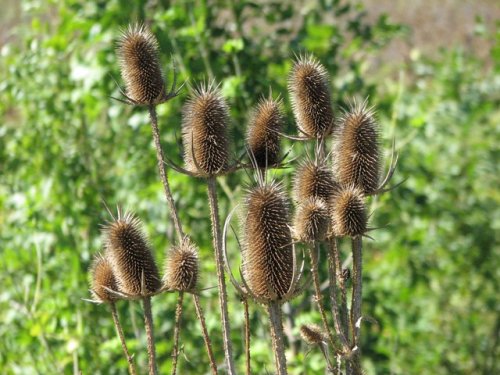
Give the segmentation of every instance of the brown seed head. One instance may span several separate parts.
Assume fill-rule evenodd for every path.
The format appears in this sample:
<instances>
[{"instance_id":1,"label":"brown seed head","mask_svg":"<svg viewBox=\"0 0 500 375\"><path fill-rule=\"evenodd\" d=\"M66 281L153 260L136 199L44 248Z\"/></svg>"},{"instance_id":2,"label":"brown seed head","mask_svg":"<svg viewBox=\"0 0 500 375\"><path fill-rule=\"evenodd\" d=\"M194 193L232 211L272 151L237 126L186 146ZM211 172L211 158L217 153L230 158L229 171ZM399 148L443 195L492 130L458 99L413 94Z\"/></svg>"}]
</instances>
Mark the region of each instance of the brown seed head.
<instances>
[{"instance_id":1,"label":"brown seed head","mask_svg":"<svg viewBox=\"0 0 500 375\"><path fill-rule=\"evenodd\" d=\"M246 199L246 214L243 227L245 242L243 253L243 274L252 293L259 298L267 300L279 300L289 292L293 281L294 267L292 239L288 221L288 209L286 197L281 187L277 184L273 183L251 189Z\"/></svg>"},{"instance_id":2,"label":"brown seed head","mask_svg":"<svg viewBox=\"0 0 500 375\"><path fill-rule=\"evenodd\" d=\"M165 276L163 282L165 287L171 290L184 291L191 291L195 289L197 285L199 273L198 251L195 245L190 240L184 240L181 245L175 246L170 250L165 267Z\"/></svg>"},{"instance_id":3,"label":"brown seed head","mask_svg":"<svg viewBox=\"0 0 500 375\"><path fill-rule=\"evenodd\" d=\"M293 112L300 131L310 138L321 138L327 136L332 132L334 123L334 116L331 104L331 98L329 86L329 76L324 66L311 56L302 56L297 59L294 64L289 77L289 90L291 97Z\"/></svg>"},{"instance_id":4,"label":"brown seed head","mask_svg":"<svg viewBox=\"0 0 500 375\"><path fill-rule=\"evenodd\" d=\"M144 25L140 24L131 25L123 32L118 44L118 53L120 64L122 77L126 86L126 95L132 100L134 104L143 105L157 104L166 100L165 84L161 67L159 56L157 39Z\"/></svg>"},{"instance_id":5,"label":"brown seed head","mask_svg":"<svg viewBox=\"0 0 500 375\"><path fill-rule=\"evenodd\" d=\"M328 232L330 221L329 211L326 203L321 199L312 197L301 203L300 202L295 216L294 225L294 234L297 239L303 242L321 241L324 240Z\"/></svg>"},{"instance_id":6,"label":"brown seed head","mask_svg":"<svg viewBox=\"0 0 500 375\"><path fill-rule=\"evenodd\" d=\"M306 160L297 168L294 179L294 197L298 202L302 202L312 197L322 199L326 202L328 202L337 187L333 174L329 167L326 164L317 162L312 160Z\"/></svg>"},{"instance_id":7,"label":"brown seed head","mask_svg":"<svg viewBox=\"0 0 500 375\"><path fill-rule=\"evenodd\" d=\"M183 108L182 133L184 152L184 157L187 169L201 177L205 177L222 173L228 168L229 148L228 132L229 116L229 108L219 89L212 84L207 85L202 85L195 89L193 95Z\"/></svg>"},{"instance_id":8,"label":"brown seed head","mask_svg":"<svg viewBox=\"0 0 500 375\"><path fill-rule=\"evenodd\" d=\"M91 292L95 300L103 303L110 303L116 301L119 297L108 290L118 291L118 286L109 262L105 257L100 254L96 254L90 268L90 273L91 277L90 286Z\"/></svg>"},{"instance_id":9,"label":"brown seed head","mask_svg":"<svg viewBox=\"0 0 500 375\"><path fill-rule=\"evenodd\" d=\"M117 280L120 291L133 296L138 296L145 295L156 292L160 286L160 279L158 271L149 243L143 230L141 221L131 213L128 212L123 215L119 215L116 220L106 225L103 230L106 252L106 256L109 260L114 274ZM142 277L144 277L144 282L145 290L141 289L142 281Z\"/></svg>"},{"instance_id":10,"label":"brown seed head","mask_svg":"<svg viewBox=\"0 0 500 375\"><path fill-rule=\"evenodd\" d=\"M332 209L332 220L333 234L337 236L348 236L353 237L362 235L366 232L367 224L367 216L363 193L359 188L352 186L341 187L332 199L331 205Z\"/></svg>"},{"instance_id":11,"label":"brown seed head","mask_svg":"<svg viewBox=\"0 0 500 375\"><path fill-rule=\"evenodd\" d=\"M284 118L281 109L282 101L270 99L262 99L254 110L251 119L247 132L247 142L250 152L252 153L256 163L259 168L266 168L274 166L279 163L280 149L280 138L279 133L283 127Z\"/></svg>"},{"instance_id":12,"label":"brown seed head","mask_svg":"<svg viewBox=\"0 0 500 375\"><path fill-rule=\"evenodd\" d=\"M307 344L312 345L320 345L327 339L322 329L318 325L314 324L305 324L300 326L300 334L302 338Z\"/></svg>"},{"instance_id":13,"label":"brown seed head","mask_svg":"<svg viewBox=\"0 0 500 375\"><path fill-rule=\"evenodd\" d=\"M366 101L360 105L355 103L351 107L349 111L345 113L342 119L342 126L339 132L335 155L335 166L339 182L346 185L353 184L360 187L365 194L372 194L378 189L381 166L379 143L379 130L372 109L368 108Z\"/></svg>"}]
</instances>

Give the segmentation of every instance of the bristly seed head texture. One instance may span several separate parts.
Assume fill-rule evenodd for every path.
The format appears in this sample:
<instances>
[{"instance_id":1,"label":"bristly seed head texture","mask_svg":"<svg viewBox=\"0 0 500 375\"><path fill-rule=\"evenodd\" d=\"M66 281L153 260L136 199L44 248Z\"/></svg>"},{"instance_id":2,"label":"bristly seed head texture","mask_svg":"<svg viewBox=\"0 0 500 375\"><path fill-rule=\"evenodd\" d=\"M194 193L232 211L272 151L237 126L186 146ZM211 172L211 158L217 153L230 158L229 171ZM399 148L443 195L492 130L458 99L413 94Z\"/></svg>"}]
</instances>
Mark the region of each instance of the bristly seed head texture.
<instances>
[{"instance_id":1,"label":"bristly seed head texture","mask_svg":"<svg viewBox=\"0 0 500 375\"><path fill-rule=\"evenodd\" d=\"M179 245L173 247L169 252L165 266L165 275L163 281L164 286L170 290L173 290L185 292L193 291L197 286L199 271L199 267L198 252L196 246L190 241L186 239Z\"/></svg>"},{"instance_id":2,"label":"bristly seed head texture","mask_svg":"<svg viewBox=\"0 0 500 375\"><path fill-rule=\"evenodd\" d=\"M310 198L318 198L322 199L326 202L328 202L335 191L337 187L332 171L326 164L312 160L306 160L297 168L294 179L294 197L297 202L303 202Z\"/></svg>"},{"instance_id":3,"label":"bristly seed head texture","mask_svg":"<svg viewBox=\"0 0 500 375\"><path fill-rule=\"evenodd\" d=\"M293 282L294 268L294 263L292 239L289 223L288 205L285 195L281 186L275 183L270 183L250 189L246 199L246 214L243 227L245 242L243 250L243 274L252 293L261 300L281 300L290 290Z\"/></svg>"},{"instance_id":4,"label":"bristly seed head texture","mask_svg":"<svg viewBox=\"0 0 500 375\"><path fill-rule=\"evenodd\" d=\"M302 338L307 344L312 345L320 345L327 339L322 329L318 325L314 324L303 324L300 328L300 334Z\"/></svg>"},{"instance_id":5,"label":"bristly seed head texture","mask_svg":"<svg viewBox=\"0 0 500 375\"><path fill-rule=\"evenodd\" d=\"M201 177L207 177L224 173L228 167L229 151L228 129L229 121L229 108L218 87L212 84L201 85L195 89L191 97L185 105L183 109L182 130L182 136L184 152L184 159L188 170L193 173Z\"/></svg>"},{"instance_id":6,"label":"bristly seed head texture","mask_svg":"<svg viewBox=\"0 0 500 375\"><path fill-rule=\"evenodd\" d=\"M352 186L345 186L338 190L338 191L332 199L331 205L332 209L331 216L332 220L333 234L340 237L345 236L355 237L363 235L366 231L367 227L367 216L363 192L358 187Z\"/></svg>"},{"instance_id":7,"label":"bristly seed head texture","mask_svg":"<svg viewBox=\"0 0 500 375\"><path fill-rule=\"evenodd\" d=\"M266 168L275 166L279 163L280 151L280 137L279 133L282 129L284 121L284 117L281 110L282 100L261 99L253 111L247 132L247 143L249 150L252 154L258 168Z\"/></svg>"},{"instance_id":8,"label":"bristly seed head texture","mask_svg":"<svg viewBox=\"0 0 500 375\"><path fill-rule=\"evenodd\" d=\"M123 31L122 35L119 41L117 50L120 63L122 77L126 86L126 94L136 105L151 105L158 104L166 100L165 84L159 56L159 48L157 39L145 25L141 24L133 24Z\"/></svg>"},{"instance_id":9,"label":"bristly seed head texture","mask_svg":"<svg viewBox=\"0 0 500 375\"><path fill-rule=\"evenodd\" d=\"M366 195L376 192L379 182L381 163L379 140L379 130L374 117L374 113L372 109L367 107L366 101L361 104L354 102L349 111L344 114L341 122L342 124L335 149L335 165L336 173L340 183L347 185L353 184L361 188Z\"/></svg>"},{"instance_id":10,"label":"bristly seed head texture","mask_svg":"<svg viewBox=\"0 0 500 375\"><path fill-rule=\"evenodd\" d=\"M103 232L106 252L106 256L109 260L114 274L117 280L120 291L132 296L143 296L156 292L160 287L160 279L158 270L147 238L143 230L141 221L136 217L132 213L128 212L123 215L119 212L118 218L108 224L103 228ZM145 290L142 290L142 278L144 278L144 284Z\"/></svg>"},{"instance_id":11,"label":"bristly seed head texture","mask_svg":"<svg viewBox=\"0 0 500 375\"><path fill-rule=\"evenodd\" d=\"M289 78L289 88L294 116L300 131L308 138L322 138L332 133L334 123L334 116L332 108L331 97L329 86L329 76L324 66L311 56L300 56L294 63Z\"/></svg>"},{"instance_id":12,"label":"bristly seed head texture","mask_svg":"<svg viewBox=\"0 0 500 375\"><path fill-rule=\"evenodd\" d=\"M100 254L96 254L90 268L90 278L91 276L90 286L91 292L95 300L102 303L110 303L115 301L118 299L117 295L108 290L118 291L118 285L112 270L110 262L105 257Z\"/></svg>"},{"instance_id":13,"label":"bristly seed head texture","mask_svg":"<svg viewBox=\"0 0 500 375\"><path fill-rule=\"evenodd\" d=\"M329 230L330 220L330 216L327 204L323 199L312 197L303 202L300 202L295 215L294 222L294 234L297 239L303 242L321 241L325 239Z\"/></svg>"}]
</instances>

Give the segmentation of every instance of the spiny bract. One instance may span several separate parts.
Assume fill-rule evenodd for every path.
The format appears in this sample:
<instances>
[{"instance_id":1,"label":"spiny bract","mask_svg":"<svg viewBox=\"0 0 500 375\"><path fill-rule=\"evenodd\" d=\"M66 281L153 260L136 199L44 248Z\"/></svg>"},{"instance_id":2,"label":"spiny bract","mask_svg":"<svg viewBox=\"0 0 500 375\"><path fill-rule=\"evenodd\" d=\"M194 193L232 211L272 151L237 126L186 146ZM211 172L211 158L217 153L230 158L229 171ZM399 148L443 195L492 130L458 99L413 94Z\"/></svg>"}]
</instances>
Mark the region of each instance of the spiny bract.
<instances>
[{"instance_id":1,"label":"spiny bract","mask_svg":"<svg viewBox=\"0 0 500 375\"><path fill-rule=\"evenodd\" d=\"M367 224L367 216L363 192L357 187L351 185L349 186L345 186L338 190L332 199L331 205L332 209L332 220L333 234L336 236L347 236L354 237L362 235L366 232Z\"/></svg>"},{"instance_id":2,"label":"spiny bract","mask_svg":"<svg viewBox=\"0 0 500 375\"><path fill-rule=\"evenodd\" d=\"M118 291L118 285L112 270L110 262L105 257L98 253L94 258L90 268L90 273L91 277L90 286L91 292L95 300L99 302L106 303L114 302L118 299L117 295L110 291Z\"/></svg>"},{"instance_id":3,"label":"spiny bract","mask_svg":"<svg viewBox=\"0 0 500 375\"><path fill-rule=\"evenodd\" d=\"M175 246L169 251L165 267L165 274L163 282L164 286L170 290L185 291L191 291L195 289L197 285L199 272L198 253L196 246L188 240L184 240L181 245Z\"/></svg>"},{"instance_id":4,"label":"spiny bract","mask_svg":"<svg viewBox=\"0 0 500 375\"><path fill-rule=\"evenodd\" d=\"M325 239L329 229L330 219L328 207L326 203L321 199L312 197L303 202L300 202L295 215L294 224L294 234L297 239L304 242L321 241Z\"/></svg>"},{"instance_id":5,"label":"spiny bract","mask_svg":"<svg viewBox=\"0 0 500 375\"><path fill-rule=\"evenodd\" d=\"M327 202L329 201L337 186L332 171L326 164L314 161L315 160L305 160L297 169L294 178L294 197L298 202L302 202L310 198L319 198Z\"/></svg>"}]
</instances>

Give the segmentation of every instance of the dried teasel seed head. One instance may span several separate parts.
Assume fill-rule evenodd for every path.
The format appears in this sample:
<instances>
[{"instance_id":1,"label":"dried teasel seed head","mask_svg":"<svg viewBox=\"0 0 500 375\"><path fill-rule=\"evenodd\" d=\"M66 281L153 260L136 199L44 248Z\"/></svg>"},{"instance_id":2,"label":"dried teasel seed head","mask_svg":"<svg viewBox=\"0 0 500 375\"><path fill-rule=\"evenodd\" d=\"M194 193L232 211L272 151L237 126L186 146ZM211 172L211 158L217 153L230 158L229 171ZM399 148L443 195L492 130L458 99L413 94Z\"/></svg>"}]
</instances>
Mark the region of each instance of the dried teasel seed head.
<instances>
[{"instance_id":1,"label":"dried teasel seed head","mask_svg":"<svg viewBox=\"0 0 500 375\"><path fill-rule=\"evenodd\" d=\"M170 290L182 291L184 292L196 289L199 273L199 268L198 251L195 245L190 240L184 240L181 244L172 248L169 252L165 267L165 275L163 281L164 286Z\"/></svg>"},{"instance_id":2,"label":"dried teasel seed head","mask_svg":"<svg viewBox=\"0 0 500 375\"><path fill-rule=\"evenodd\" d=\"M294 197L298 202L302 202L312 197L322 199L326 202L328 202L335 191L337 187L332 170L325 164L311 160L307 160L297 167L294 179Z\"/></svg>"},{"instance_id":3,"label":"dried teasel seed head","mask_svg":"<svg viewBox=\"0 0 500 375\"><path fill-rule=\"evenodd\" d=\"M246 214L243 227L245 241L243 251L243 274L251 291L256 297L266 300L281 300L290 290L293 282L294 268L294 263L292 239L288 219L288 207L286 197L281 186L275 183L269 183L251 189L246 198Z\"/></svg>"},{"instance_id":4,"label":"dried teasel seed head","mask_svg":"<svg viewBox=\"0 0 500 375\"><path fill-rule=\"evenodd\" d=\"M344 114L341 122L342 124L335 149L335 167L339 182L345 185L353 184L361 188L365 194L372 194L378 189L381 166L381 161L379 139L379 132L377 124L374 118L374 113L372 109L367 107L366 101L361 104L354 103L348 111Z\"/></svg>"},{"instance_id":5,"label":"dried teasel seed head","mask_svg":"<svg viewBox=\"0 0 500 375\"><path fill-rule=\"evenodd\" d=\"M110 262L105 257L100 254L96 254L90 268L90 289L94 299L102 303L110 303L115 301L118 299L117 295L108 290L118 291L118 285L112 270Z\"/></svg>"},{"instance_id":6,"label":"dried teasel seed head","mask_svg":"<svg viewBox=\"0 0 500 375\"><path fill-rule=\"evenodd\" d=\"M223 173L228 168L229 150L228 130L229 118L229 108L219 89L212 84L201 85L195 89L190 99L185 105L183 109L182 130L182 136L184 151L184 159L188 170L201 177L205 177Z\"/></svg>"},{"instance_id":7,"label":"dried teasel seed head","mask_svg":"<svg viewBox=\"0 0 500 375\"><path fill-rule=\"evenodd\" d=\"M366 232L367 226L367 216L363 192L358 187L352 186L345 186L338 190L332 199L331 205L332 209L331 216L332 220L333 234L336 236L347 236L354 237L362 235Z\"/></svg>"},{"instance_id":8,"label":"dried teasel seed head","mask_svg":"<svg viewBox=\"0 0 500 375\"><path fill-rule=\"evenodd\" d=\"M279 133L282 129L284 120L283 114L281 110L282 100L261 99L253 111L247 133L247 144L253 156L258 168L266 168L274 166L279 163L280 151L280 138Z\"/></svg>"},{"instance_id":9,"label":"dried teasel seed head","mask_svg":"<svg viewBox=\"0 0 500 375\"><path fill-rule=\"evenodd\" d=\"M150 294L156 292L160 287L160 279L157 267L147 238L143 230L141 221L131 213L127 212L123 215L119 212L118 218L104 226L103 231L106 252L106 256L109 260L114 274L117 280L120 291L132 296L141 296ZM142 288L143 277L144 279L144 291Z\"/></svg>"},{"instance_id":10,"label":"dried teasel seed head","mask_svg":"<svg viewBox=\"0 0 500 375\"><path fill-rule=\"evenodd\" d=\"M305 242L320 241L324 240L328 233L330 222L330 217L327 204L321 199L312 197L300 203L297 210L294 220L294 233L296 238L301 241Z\"/></svg>"},{"instance_id":11,"label":"dried teasel seed head","mask_svg":"<svg viewBox=\"0 0 500 375\"><path fill-rule=\"evenodd\" d=\"M322 329L318 325L314 324L305 324L300 326L300 334L302 338L307 344L312 345L320 345L325 341L326 337Z\"/></svg>"},{"instance_id":12,"label":"dried teasel seed head","mask_svg":"<svg viewBox=\"0 0 500 375\"><path fill-rule=\"evenodd\" d=\"M328 74L324 66L311 56L300 56L294 63L289 78L289 88L294 116L300 131L310 138L322 138L332 133L334 122L334 116L332 108Z\"/></svg>"},{"instance_id":13,"label":"dried teasel seed head","mask_svg":"<svg viewBox=\"0 0 500 375\"><path fill-rule=\"evenodd\" d=\"M159 56L159 46L156 38L146 26L142 24L133 24L124 30L119 41L117 50L120 63L122 77L125 83L127 97L131 100L133 104L142 105L147 105L158 104L166 100L165 84Z\"/></svg>"}]
</instances>

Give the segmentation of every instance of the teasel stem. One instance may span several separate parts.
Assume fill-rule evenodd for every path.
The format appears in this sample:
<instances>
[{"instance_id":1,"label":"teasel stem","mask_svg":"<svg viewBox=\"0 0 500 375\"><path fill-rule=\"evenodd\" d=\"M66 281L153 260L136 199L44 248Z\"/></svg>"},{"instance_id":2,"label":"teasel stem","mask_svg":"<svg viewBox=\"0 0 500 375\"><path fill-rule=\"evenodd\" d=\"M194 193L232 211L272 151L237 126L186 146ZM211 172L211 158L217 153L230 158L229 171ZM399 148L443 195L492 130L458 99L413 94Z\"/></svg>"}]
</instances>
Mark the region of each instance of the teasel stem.
<instances>
[{"instance_id":1,"label":"teasel stem","mask_svg":"<svg viewBox=\"0 0 500 375\"><path fill-rule=\"evenodd\" d=\"M353 272L352 281L353 285L352 290L352 301L350 319L353 342L353 349L356 350L352 360L354 373L356 373L356 369L361 369L361 358L360 337L361 321L362 317L361 313L362 297L362 237L359 235L352 238L353 268Z\"/></svg>"},{"instance_id":2,"label":"teasel stem","mask_svg":"<svg viewBox=\"0 0 500 375\"><path fill-rule=\"evenodd\" d=\"M282 319L282 315L281 308L278 302L274 301L268 302L267 308L270 320L270 328L272 341L272 345L275 357L276 373L278 375L288 375L287 366L285 353L284 338Z\"/></svg>"},{"instance_id":3,"label":"teasel stem","mask_svg":"<svg viewBox=\"0 0 500 375\"><path fill-rule=\"evenodd\" d=\"M176 375L177 369L178 353L179 355L178 348L179 338L180 332L180 328L182 316L184 294L181 290L178 295L175 316L174 339L174 345L172 353L172 370L171 374Z\"/></svg>"},{"instance_id":4,"label":"teasel stem","mask_svg":"<svg viewBox=\"0 0 500 375\"><path fill-rule=\"evenodd\" d=\"M131 375L137 375L133 360L129 353L126 343L122 327L120 323L115 303L110 301L109 305L110 305L113 321L119 337L121 344L122 348L128 363L129 373Z\"/></svg>"},{"instance_id":5,"label":"teasel stem","mask_svg":"<svg viewBox=\"0 0 500 375\"><path fill-rule=\"evenodd\" d=\"M184 237L184 233L182 227L172 194L171 192L166 169L165 156L161 144L156 109L155 105L149 105L149 113L151 122L152 132L156 150L158 168L161 180L164 187L165 195L170 211L171 217L174 224L178 239L178 242L181 243Z\"/></svg>"},{"instance_id":6,"label":"teasel stem","mask_svg":"<svg viewBox=\"0 0 500 375\"><path fill-rule=\"evenodd\" d=\"M147 296L143 298L143 303L145 324L147 339L147 345L149 365L149 375L157 375L156 358L156 354L154 338L153 320L152 316L151 307L151 297Z\"/></svg>"},{"instance_id":7,"label":"teasel stem","mask_svg":"<svg viewBox=\"0 0 500 375\"><path fill-rule=\"evenodd\" d=\"M202 334L205 344L210 363L211 370L213 375L218 375L217 365L214 357L210 338L209 338L204 315L201 305L200 306L199 296L193 293L193 300L195 305L196 313L201 325L202 330Z\"/></svg>"},{"instance_id":8,"label":"teasel stem","mask_svg":"<svg viewBox=\"0 0 500 375\"><path fill-rule=\"evenodd\" d=\"M246 297L242 297L242 302L244 307L245 335L245 346L246 368L246 375L251 375L251 364L250 341L250 324L249 313L248 300Z\"/></svg>"},{"instance_id":9,"label":"teasel stem","mask_svg":"<svg viewBox=\"0 0 500 375\"><path fill-rule=\"evenodd\" d=\"M323 324L323 328L327 334L331 345L334 350L338 352L338 345L337 345L334 337L329 325L322 301L322 296L320 283L318 269L318 259L317 255L319 248L319 244L316 240L315 242L309 245L309 252L311 260L311 270L315 292L315 297L318 308Z\"/></svg>"}]
</instances>

